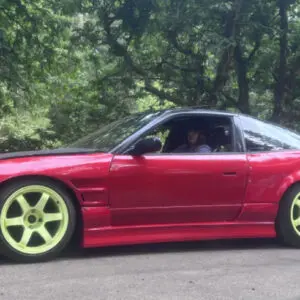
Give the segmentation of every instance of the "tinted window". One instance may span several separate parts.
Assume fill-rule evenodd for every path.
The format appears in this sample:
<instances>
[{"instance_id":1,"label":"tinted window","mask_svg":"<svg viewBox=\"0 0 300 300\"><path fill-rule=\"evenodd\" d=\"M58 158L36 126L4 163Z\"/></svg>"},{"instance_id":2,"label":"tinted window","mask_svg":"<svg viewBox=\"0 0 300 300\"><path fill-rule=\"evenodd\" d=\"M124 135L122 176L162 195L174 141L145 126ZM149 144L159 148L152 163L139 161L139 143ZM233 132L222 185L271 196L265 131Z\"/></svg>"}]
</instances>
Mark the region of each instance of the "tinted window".
<instances>
[{"instance_id":1,"label":"tinted window","mask_svg":"<svg viewBox=\"0 0 300 300\"><path fill-rule=\"evenodd\" d=\"M272 151L287 149L300 149L300 135L297 134L285 128L265 122L260 121L256 119L249 117L242 116L241 119L244 135L247 151Z\"/></svg>"}]
</instances>

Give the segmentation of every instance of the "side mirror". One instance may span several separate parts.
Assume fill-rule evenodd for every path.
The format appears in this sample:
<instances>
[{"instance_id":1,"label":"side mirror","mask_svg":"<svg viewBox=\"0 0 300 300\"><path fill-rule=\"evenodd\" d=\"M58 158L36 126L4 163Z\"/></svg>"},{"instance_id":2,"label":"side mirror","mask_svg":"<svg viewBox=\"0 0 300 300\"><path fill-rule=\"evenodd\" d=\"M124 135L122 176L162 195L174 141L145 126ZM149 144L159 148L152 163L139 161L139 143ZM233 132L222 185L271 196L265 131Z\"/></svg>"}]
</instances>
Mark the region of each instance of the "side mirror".
<instances>
[{"instance_id":1,"label":"side mirror","mask_svg":"<svg viewBox=\"0 0 300 300\"><path fill-rule=\"evenodd\" d=\"M143 139L136 143L134 147L130 152L131 155L134 155L139 156L147 153L151 153L156 152L161 150L162 146L162 144L159 138L155 137L151 137L153 138L149 138Z\"/></svg>"}]
</instances>

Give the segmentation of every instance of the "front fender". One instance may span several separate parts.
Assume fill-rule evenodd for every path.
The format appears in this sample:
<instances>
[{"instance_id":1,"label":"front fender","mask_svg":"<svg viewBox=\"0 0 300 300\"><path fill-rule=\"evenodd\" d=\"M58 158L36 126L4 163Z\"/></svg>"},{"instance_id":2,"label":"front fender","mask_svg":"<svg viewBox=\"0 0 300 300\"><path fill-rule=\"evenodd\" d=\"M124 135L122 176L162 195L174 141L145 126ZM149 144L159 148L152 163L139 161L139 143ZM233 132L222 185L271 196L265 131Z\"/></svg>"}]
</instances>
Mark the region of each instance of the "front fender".
<instances>
[{"instance_id":1,"label":"front fender","mask_svg":"<svg viewBox=\"0 0 300 300\"><path fill-rule=\"evenodd\" d=\"M81 205L97 205L99 206L108 205L108 177L112 158L112 154L97 153L93 154L63 155L52 156L32 157L15 158L0 161L0 186L11 180L18 180L25 177L41 177L41 176L61 182L73 190L77 197Z\"/></svg>"}]
</instances>

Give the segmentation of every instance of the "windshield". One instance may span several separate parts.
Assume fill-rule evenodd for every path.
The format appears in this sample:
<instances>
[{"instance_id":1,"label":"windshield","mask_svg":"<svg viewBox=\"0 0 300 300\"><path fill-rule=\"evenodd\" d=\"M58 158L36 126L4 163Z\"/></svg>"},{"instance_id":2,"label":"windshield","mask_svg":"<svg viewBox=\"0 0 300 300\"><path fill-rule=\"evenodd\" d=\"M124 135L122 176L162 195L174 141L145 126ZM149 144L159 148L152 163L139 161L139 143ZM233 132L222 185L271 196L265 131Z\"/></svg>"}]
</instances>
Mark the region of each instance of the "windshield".
<instances>
[{"instance_id":1,"label":"windshield","mask_svg":"<svg viewBox=\"0 0 300 300\"><path fill-rule=\"evenodd\" d=\"M111 123L102 127L98 130L78 140L73 143L68 145L67 148L74 148L93 149L105 152L107 152L113 149L127 138L146 125L157 117L162 112L158 112L154 113L149 113L135 114L117 121Z\"/></svg>"}]
</instances>

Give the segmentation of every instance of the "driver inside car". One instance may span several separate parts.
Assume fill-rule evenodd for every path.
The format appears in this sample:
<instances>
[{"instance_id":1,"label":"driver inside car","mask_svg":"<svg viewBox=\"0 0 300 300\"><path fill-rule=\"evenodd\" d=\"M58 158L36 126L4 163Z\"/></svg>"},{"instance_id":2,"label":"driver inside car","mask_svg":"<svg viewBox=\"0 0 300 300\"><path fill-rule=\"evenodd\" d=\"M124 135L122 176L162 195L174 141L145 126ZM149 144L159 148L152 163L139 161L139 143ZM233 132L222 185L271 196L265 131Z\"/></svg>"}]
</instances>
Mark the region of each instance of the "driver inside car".
<instances>
[{"instance_id":1,"label":"driver inside car","mask_svg":"<svg viewBox=\"0 0 300 300\"><path fill-rule=\"evenodd\" d=\"M187 143L183 145L180 146L173 151L175 153L188 153L193 152L198 153L208 153L212 152L212 149L206 143L206 138L205 133L204 131L199 129L193 128L188 131L187 138Z\"/></svg>"}]
</instances>

